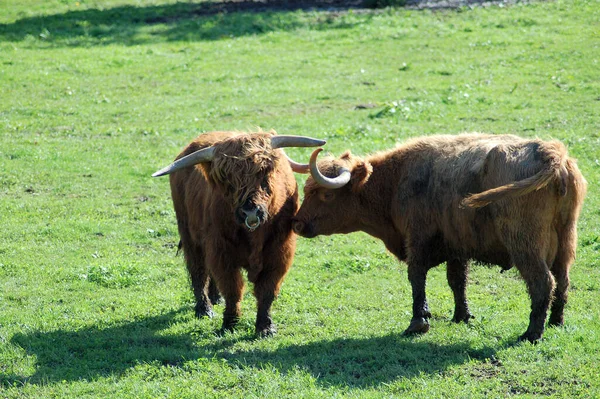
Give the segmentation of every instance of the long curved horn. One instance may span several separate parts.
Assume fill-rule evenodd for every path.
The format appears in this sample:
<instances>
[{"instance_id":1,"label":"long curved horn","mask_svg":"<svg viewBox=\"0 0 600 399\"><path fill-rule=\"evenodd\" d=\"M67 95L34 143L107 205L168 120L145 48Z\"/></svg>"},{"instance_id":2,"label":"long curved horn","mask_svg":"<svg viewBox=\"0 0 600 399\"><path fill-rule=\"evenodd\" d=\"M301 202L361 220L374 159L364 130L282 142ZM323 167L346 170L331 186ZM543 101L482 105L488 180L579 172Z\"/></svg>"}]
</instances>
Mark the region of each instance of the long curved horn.
<instances>
[{"instance_id":1,"label":"long curved horn","mask_svg":"<svg viewBox=\"0 0 600 399\"><path fill-rule=\"evenodd\" d=\"M311 156L310 161L310 172L312 177L318 185L325 188L334 189L340 188L347 184L350 180L351 176L351 172L346 168L342 168L340 173L337 177L333 178L329 178L321 174L318 168L317 164L317 160L318 154L324 149L320 148L314 151Z\"/></svg>"},{"instance_id":2,"label":"long curved horn","mask_svg":"<svg viewBox=\"0 0 600 399\"><path fill-rule=\"evenodd\" d=\"M327 143L325 140L321 140L308 137L300 136L282 135L278 135L271 138L271 147L274 149L286 147L312 147L321 146Z\"/></svg>"},{"instance_id":3,"label":"long curved horn","mask_svg":"<svg viewBox=\"0 0 600 399\"><path fill-rule=\"evenodd\" d=\"M325 140L321 140L302 136L280 135L282 136L273 136L271 139L271 147L274 149L288 147L310 147L321 146L327 143ZM307 164L301 164L294 161L284 153L293 171L297 173L308 173L311 167Z\"/></svg>"},{"instance_id":4,"label":"long curved horn","mask_svg":"<svg viewBox=\"0 0 600 399\"><path fill-rule=\"evenodd\" d=\"M298 163L293 160L284 152L284 154L290 165L293 172L298 173L305 174L310 172L310 165L308 164L302 164Z\"/></svg>"},{"instance_id":5,"label":"long curved horn","mask_svg":"<svg viewBox=\"0 0 600 399\"><path fill-rule=\"evenodd\" d=\"M209 162L213 159L215 150L213 146L204 148L194 152L175 161L170 165L154 173L152 176L155 177L161 176L169 174L186 167L198 164L204 162Z\"/></svg>"}]
</instances>

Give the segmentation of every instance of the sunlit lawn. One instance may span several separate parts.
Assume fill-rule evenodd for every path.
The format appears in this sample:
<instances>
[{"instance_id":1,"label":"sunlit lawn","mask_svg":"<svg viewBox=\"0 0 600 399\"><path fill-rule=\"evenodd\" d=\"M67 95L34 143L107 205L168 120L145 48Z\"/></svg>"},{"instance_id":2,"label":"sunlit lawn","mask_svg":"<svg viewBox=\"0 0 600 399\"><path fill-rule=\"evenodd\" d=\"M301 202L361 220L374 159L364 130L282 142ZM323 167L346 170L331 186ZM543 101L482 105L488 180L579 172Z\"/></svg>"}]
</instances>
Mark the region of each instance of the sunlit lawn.
<instances>
[{"instance_id":1,"label":"sunlit lawn","mask_svg":"<svg viewBox=\"0 0 600 399\"><path fill-rule=\"evenodd\" d=\"M576 0L435 12L397 9L339 12L314 11L239 13L198 16L198 3L166 1L0 1L0 389L0 397L262 398L405 397L500 397L513 396L600 397L600 189L600 2ZM237 332L220 337L214 334L221 324L221 304L214 319L196 320L183 259L175 255L178 238L167 179L152 179L150 174L170 161L192 138L204 131L228 129L246 130L258 127L328 139L327 150L337 154L348 148L359 155L377 151L417 135L479 131L558 139L567 144L590 185L579 227L579 245L564 328L550 328L538 345L515 343L528 324L529 298L517 272L474 265L467 290L475 319L468 325L451 324L453 302L443 265L429 272L428 295L433 315L431 332L415 339L401 336L411 317L411 299L405 264L398 263L378 241L362 234L300 240L294 265L272 310L279 334L270 339L254 340L255 301L248 289L244 302L244 314ZM289 150L297 161L306 160L310 150Z\"/></svg>"}]
</instances>

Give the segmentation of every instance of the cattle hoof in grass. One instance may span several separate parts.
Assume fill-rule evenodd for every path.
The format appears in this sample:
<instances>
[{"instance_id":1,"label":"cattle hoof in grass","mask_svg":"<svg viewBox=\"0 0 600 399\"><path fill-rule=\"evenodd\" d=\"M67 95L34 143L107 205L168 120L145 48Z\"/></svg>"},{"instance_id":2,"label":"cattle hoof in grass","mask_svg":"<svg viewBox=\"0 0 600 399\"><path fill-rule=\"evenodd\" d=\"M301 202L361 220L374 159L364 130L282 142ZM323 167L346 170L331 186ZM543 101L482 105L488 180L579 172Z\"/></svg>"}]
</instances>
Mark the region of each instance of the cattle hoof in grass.
<instances>
[{"instance_id":1,"label":"cattle hoof in grass","mask_svg":"<svg viewBox=\"0 0 600 399\"><path fill-rule=\"evenodd\" d=\"M518 342L522 342L527 341L533 344L537 344L540 340L542 336L542 333L532 332L526 332L518 338Z\"/></svg>"},{"instance_id":2,"label":"cattle hoof in grass","mask_svg":"<svg viewBox=\"0 0 600 399\"><path fill-rule=\"evenodd\" d=\"M237 323L237 319L236 318L235 322L230 322L232 321L226 322L224 319L222 326L219 330L217 330L215 334L219 337L222 337L228 333L233 333L235 329L235 327Z\"/></svg>"},{"instance_id":3,"label":"cattle hoof in grass","mask_svg":"<svg viewBox=\"0 0 600 399\"><path fill-rule=\"evenodd\" d=\"M256 331L256 336L259 338L266 338L274 336L277 332L276 325L272 324L268 326L263 328L257 328Z\"/></svg>"},{"instance_id":4,"label":"cattle hoof in grass","mask_svg":"<svg viewBox=\"0 0 600 399\"><path fill-rule=\"evenodd\" d=\"M205 317L212 318L214 315L214 311L213 313L212 307L205 305L196 305L195 310L195 314L198 319Z\"/></svg>"},{"instance_id":5,"label":"cattle hoof in grass","mask_svg":"<svg viewBox=\"0 0 600 399\"><path fill-rule=\"evenodd\" d=\"M209 295L209 299L212 305L220 304L222 302L222 298L219 293L215 294Z\"/></svg>"},{"instance_id":6,"label":"cattle hoof in grass","mask_svg":"<svg viewBox=\"0 0 600 399\"><path fill-rule=\"evenodd\" d=\"M474 318L474 316L469 312L465 312L467 313L459 314L454 314L453 319L452 317L452 322L457 323L462 323L460 322L468 323L470 319Z\"/></svg>"},{"instance_id":7,"label":"cattle hoof in grass","mask_svg":"<svg viewBox=\"0 0 600 399\"><path fill-rule=\"evenodd\" d=\"M564 325L564 320L563 316L557 317L553 317L555 316L551 315L549 321L548 320L548 325L552 327L559 327Z\"/></svg>"},{"instance_id":8,"label":"cattle hoof in grass","mask_svg":"<svg viewBox=\"0 0 600 399\"><path fill-rule=\"evenodd\" d=\"M223 337L228 333L233 333L235 329L231 328L224 328L222 327L214 332L217 337Z\"/></svg>"},{"instance_id":9,"label":"cattle hoof in grass","mask_svg":"<svg viewBox=\"0 0 600 399\"><path fill-rule=\"evenodd\" d=\"M224 315L223 319L223 323L221 328L220 331L224 333L228 331L232 333L240 318L236 316L232 316Z\"/></svg>"},{"instance_id":10,"label":"cattle hoof in grass","mask_svg":"<svg viewBox=\"0 0 600 399\"><path fill-rule=\"evenodd\" d=\"M403 335L412 335L423 334L428 332L430 327L429 322L424 318L413 318L408 328L404 331Z\"/></svg>"}]
</instances>

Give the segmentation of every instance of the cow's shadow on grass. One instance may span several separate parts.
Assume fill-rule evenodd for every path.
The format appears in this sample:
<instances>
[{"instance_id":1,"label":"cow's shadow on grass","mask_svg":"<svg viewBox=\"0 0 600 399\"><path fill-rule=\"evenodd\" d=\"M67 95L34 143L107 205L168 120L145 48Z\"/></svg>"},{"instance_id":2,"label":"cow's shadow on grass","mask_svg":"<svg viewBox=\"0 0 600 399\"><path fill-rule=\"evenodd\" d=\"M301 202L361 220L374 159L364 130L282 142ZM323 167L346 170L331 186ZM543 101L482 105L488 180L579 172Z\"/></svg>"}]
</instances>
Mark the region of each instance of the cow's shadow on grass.
<instances>
[{"instance_id":1,"label":"cow's shadow on grass","mask_svg":"<svg viewBox=\"0 0 600 399\"><path fill-rule=\"evenodd\" d=\"M169 333L181 318L186 309L160 316L147 318L121 325L104 328L91 327L73 331L32 332L13 336L11 343L36 359L34 375L26 376L0 374L0 386L12 386L24 383L35 384L44 384L61 381L91 380L107 376L120 377L139 364L151 364L157 367L182 367L185 362L201 358L225 358L233 367L262 369L275 367L283 374L295 373L300 370L310 373L323 386L369 387L390 382L399 378L438 373L453 365L462 364L472 359L490 359L496 352L497 348L487 347L476 349L470 348L468 344L437 344L403 337L399 334L370 338L341 338L304 344L283 346L274 350L261 350L254 347L246 350L236 350L234 345L241 340L253 340L252 334L242 332L219 338L214 337L214 331L204 331L180 333ZM209 345L199 345L200 341L210 341Z\"/></svg>"},{"instance_id":2,"label":"cow's shadow on grass","mask_svg":"<svg viewBox=\"0 0 600 399\"><path fill-rule=\"evenodd\" d=\"M13 336L11 343L22 349L28 355L34 356L36 360L36 373L25 379L30 383L41 383L48 381L90 379L100 376L119 375L136 364L157 362L165 365L176 364L185 359L198 358L198 349L194 346L191 335L171 335L163 332L174 323L182 311L174 311L163 315L141 319L137 321L109 327L89 327L74 331L60 330L47 332L35 331L26 334L18 333ZM26 380L17 376L0 375L5 385Z\"/></svg>"},{"instance_id":3,"label":"cow's shadow on grass","mask_svg":"<svg viewBox=\"0 0 600 399\"><path fill-rule=\"evenodd\" d=\"M323 386L344 386L356 388L376 387L381 384L390 383L400 378L409 378L424 375L435 375L452 366L465 363L472 359L484 360L493 358L497 349L489 347L474 349L467 344L438 344L402 336L400 333L380 337L366 338L340 338L329 341L322 341L299 345L292 345L274 350L241 352L233 354L222 354L230 363L259 368L276 368L283 374L295 373L301 370L310 374Z\"/></svg>"},{"instance_id":4,"label":"cow's shadow on grass","mask_svg":"<svg viewBox=\"0 0 600 399\"><path fill-rule=\"evenodd\" d=\"M334 7L340 9L363 7L363 0L235 0L233 1L208 1L200 3L179 2L175 4L146 6L125 6L103 9L89 9L69 11L60 14L26 17L9 24L0 24L0 41L20 41L27 38L41 42L49 46L88 46L114 44L133 45L171 41L186 41L213 40L225 37L233 37L262 34L274 31L292 30L307 24L306 18L292 10ZM339 20L335 14L312 23L316 29L323 28L347 27L351 23Z\"/></svg>"}]
</instances>

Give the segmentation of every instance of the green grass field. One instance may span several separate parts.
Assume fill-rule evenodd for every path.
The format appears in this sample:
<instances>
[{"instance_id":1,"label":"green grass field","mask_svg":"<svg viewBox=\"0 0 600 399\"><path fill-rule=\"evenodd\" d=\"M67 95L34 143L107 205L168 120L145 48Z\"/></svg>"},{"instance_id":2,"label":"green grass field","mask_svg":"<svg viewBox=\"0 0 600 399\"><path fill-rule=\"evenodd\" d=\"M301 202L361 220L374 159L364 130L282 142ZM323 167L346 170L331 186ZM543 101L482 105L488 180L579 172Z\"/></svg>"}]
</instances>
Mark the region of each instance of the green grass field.
<instances>
[{"instance_id":1,"label":"green grass field","mask_svg":"<svg viewBox=\"0 0 600 399\"><path fill-rule=\"evenodd\" d=\"M196 15L196 2L122 0L0 0L0 398L330 398L563 397L600 398L600 87L600 0L571 0L437 12L397 9L339 12L303 11ZM272 310L279 334L269 339L254 340L255 301L250 292L245 295L243 317L236 333L217 336L223 305L216 306L217 317L198 321L193 314L193 298L182 257L175 255L178 236L167 178L150 178L200 132L227 129L245 130L257 127L327 139L326 150L339 155L345 148L363 156L419 135L476 131L559 139L566 144L590 184L579 226L579 245L564 328L550 328L538 345L515 343L528 324L529 298L516 270L473 266L467 291L475 318L469 325L451 323L453 302L443 265L429 272L428 295L433 317L430 333L408 339L401 334L411 318L411 295L404 264L397 263L380 242L364 234L300 239L294 265ZM294 149L287 152L298 161L306 160L311 150Z\"/></svg>"}]
</instances>

